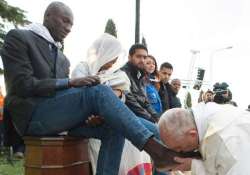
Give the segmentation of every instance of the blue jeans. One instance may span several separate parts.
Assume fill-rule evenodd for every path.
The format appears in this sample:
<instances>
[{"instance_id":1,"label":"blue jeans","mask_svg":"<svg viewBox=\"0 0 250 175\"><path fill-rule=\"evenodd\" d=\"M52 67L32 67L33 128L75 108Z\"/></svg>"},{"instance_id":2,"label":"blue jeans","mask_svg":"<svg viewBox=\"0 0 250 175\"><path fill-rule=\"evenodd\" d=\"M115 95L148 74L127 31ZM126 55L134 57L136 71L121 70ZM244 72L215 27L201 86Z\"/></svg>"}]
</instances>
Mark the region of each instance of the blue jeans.
<instances>
[{"instance_id":1,"label":"blue jeans","mask_svg":"<svg viewBox=\"0 0 250 175\"><path fill-rule=\"evenodd\" d=\"M52 98L47 98L37 106L32 115L32 119L29 126L26 134L39 136L55 134L67 130L69 131L69 135L83 137L100 139L102 143L98 158L97 175L117 175L118 173L121 156L124 143L124 137L131 141L138 149L142 150L147 140L155 134L158 136L158 130L154 125L154 124L139 118L132 112L117 98L109 87L101 85L98 85L93 87L71 88L66 90L58 91L56 95ZM104 117L105 121L104 125L97 127L90 127L84 124L88 117L93 114Z\"/></svg>"}]
</instances>

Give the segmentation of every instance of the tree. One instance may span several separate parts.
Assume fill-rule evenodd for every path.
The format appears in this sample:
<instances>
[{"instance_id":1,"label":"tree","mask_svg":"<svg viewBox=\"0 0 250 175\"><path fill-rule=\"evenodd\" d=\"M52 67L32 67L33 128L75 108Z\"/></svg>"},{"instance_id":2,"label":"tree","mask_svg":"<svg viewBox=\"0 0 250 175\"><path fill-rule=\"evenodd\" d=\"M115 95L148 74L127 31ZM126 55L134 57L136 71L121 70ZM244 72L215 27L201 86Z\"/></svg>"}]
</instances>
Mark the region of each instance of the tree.
<instances>
[{"instance_id":1,"label":"tree","mask_svg":"<svg viewBox=\"0 0 250 175\"><path fill-rule=\"evenodd\" d=\"M13 24L15 28L18 28L18 25L22 25L30 23L26 18L25 13L25 11L17 7L12 6L8 4L5 0L0 0L0 49L1 49L3 44L5 33L6 35L5 29L5 25L7 22ZM0 68L0 74L3 74L3 70L4 69Z\"/></svg>"},{"instance_id":2,"label":"tree","mask_svg":"<svg viewBox=\"0 0 250 175\"><path fill-rule=\"evenodd\" d=\"M6 22L12 23L16 29L17 27L18 29L18 25L22 25L27 24L30 22L26 19L25 12L25 11L17 7L12 6L8 4L5 0L0 0L0 48L1 48L3 43L3 39L6 33L4 29L5 29L5 26Z\"/></svg>"},{"instance_id":3,"label":"tree","mask_svg":"<svg viewBox=\"0 0 250 175\"><path fill-rule=\"evenodd\" d=\"M108 19L107 24L106 22L105 33L108 33L112 35L117 38L117 33L116 26L113 20L112 19Z\"/></svg>"},{"instance_id":4,"label":"tree","mask_svg":"<svg viewBox=\"0 0 250 175\"><path fill-rule=\"evenodd\" d=\"M142 37L142 44L147 47L147 45L145 37Z\"/></svg>"}]
</instances>

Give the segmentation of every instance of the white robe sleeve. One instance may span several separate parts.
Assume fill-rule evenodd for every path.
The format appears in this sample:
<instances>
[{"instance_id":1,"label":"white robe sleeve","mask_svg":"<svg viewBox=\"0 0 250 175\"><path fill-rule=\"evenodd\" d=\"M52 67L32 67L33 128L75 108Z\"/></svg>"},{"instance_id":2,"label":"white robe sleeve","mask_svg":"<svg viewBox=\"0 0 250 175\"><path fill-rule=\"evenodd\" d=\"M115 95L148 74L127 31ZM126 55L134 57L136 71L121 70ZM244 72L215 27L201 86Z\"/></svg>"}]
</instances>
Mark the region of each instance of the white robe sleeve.
<instances>
[{"instance_id":1,"label":"white robe sleeve","mask_svg":"<svg viewBox=\"0 0 250 175\"><path fill-rule=\"evenodd\" d=\"M240 135L238 136L234 136L229 139L225 142L226 148L230 153L231 157L228 156L228 154L225 154L225 149L220 149L216 162L217 172L220 175L224 174L229 175L238 175L249 174L250 172L250 167L249 163L250 159L250 155L249 148L250 148L249 135L248 136L244 133L242 132L238 134Z\"/></svg>"},{"instance_id":2,"label":"white robe sleeve","mask_svg":"<svg viewBox=\"0 0 250 175\"><path fill-rule=\"evenodd\" d=\"M206 175L206 174L203 162L202 160L192 159L191 169L192 175Z\"/></svg>"}]
</instances>

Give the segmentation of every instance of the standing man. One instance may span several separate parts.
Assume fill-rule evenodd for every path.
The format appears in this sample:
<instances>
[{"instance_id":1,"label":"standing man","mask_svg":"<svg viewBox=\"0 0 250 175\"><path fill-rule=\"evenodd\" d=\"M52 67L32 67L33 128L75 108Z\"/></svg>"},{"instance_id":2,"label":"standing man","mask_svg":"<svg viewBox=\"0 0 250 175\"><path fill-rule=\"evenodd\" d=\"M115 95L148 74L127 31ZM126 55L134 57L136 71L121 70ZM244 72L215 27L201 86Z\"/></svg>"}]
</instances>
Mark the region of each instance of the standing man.
<instances>
[{"instance_id":1,"label":"standing man","mask_svg":"<svg viewBox=\"0 0 250 175\"><path fill-rule=\"evenodd\" d=\"M144 80L145 70L145 60L148 54L148 50L147 49L144 45L140 44L135 44L133 45L132 45L129 51L129 60L123 68L120 69L127 73L127 75L130 80L131 84L130 91L126 96L126 104L136 115L152 122L157 122L159 118L158 114L157 113L153 108L149 102L147 96L146 96Z\"/></svg>"},{"instance_id":2,"label":"standing man","mask_svg":"<svg viewBox=\"0 0 250 175\"><path fill-rule=\"evenodd\" d=\"M4 117L8 122L12 122L16 130L21 136L26 135L40 136L56 134L65 131L69 131L69 135L90 138L97 138L101 140L101 146L98 159L97 172L98 175L117 175L118 173L121 155L123 149L124 137L130 140L138 149L147 151L157 165L169 164L173 157L168 154L174 153L167 149L154 138L154 134L142 124L139 120L116 96L109 87L102 85L98 85L100 81L97 76L89 76L82 78L69 79L69 61L60 50L60 43L70 33L73 23L73 15L71 10L68 6L61 2L52 2L45 11L43 24L32 24L28 30L11 30L6 36L1 54L4 67L4 75L6 84L7 92L4 105L7 112ZM83 123L92 115L98 115L104 118L105 124L95 127L91 127Z\"/></svg>"},{"instance_id":3,"label":"standing man","mask_svg":"<svg viewBox=\"0 0 250 175\"><path fill-rule=\"evenodd\" d=\"M210 90L209 89L205 92L204 97L204 101L203 99L204 103L213 102L213 99L214 93Z\"/></svg>"},{"instance_id":4,"label":"standing man","mask_svg":"<svg viewBox=\"0 0 250 175\"><path fill-rule=\"evenodd\" d=\"M250 155L249 151L250 145L250 113L246 111L242 111L228 104L222 105L212 102L208 103L199 103L192 111L179 108L171 109L164 113L159 122L160 131L160 135L163 141L169 148L179 152L182 151L189 151L198 149L202 155L202 160L198 160L189 158L174 158L181 164L173 168L177 170L192 170L192 174L197 175L241 175L250 173L250 165L249 167Z\"/></svg>"},{"instance_id":5,"label":"standing man","mask_svg":"<svg viewBox=\"0 0 250 175\"><path fill-rule=\"evenodd\" d=\"M172 108L172 104L170 96L171 91L171 85L169 83L170 78L173 72L173 67L170 63L166 62L160 66L159 77L160 75L160 86L159 93L162 103L162 107L164 112L165 111L171 108Z\"/></svg>"},{"instance_id":6,"label":"standing man","mask_svg":"<svg viewBox=\"0 0 250 175\"><path fill-rule=\"evenodd\" d=\"M171 82L171 86L172 92L170 96L171 97L171 101L172 103L171 108L175 108L179 107L180 108L182 106L181 103L179 96L178 98L177 95L181 87L181 83L180 79L174 78L176 79L172 79Z\"/></svg>"}]
</instances>

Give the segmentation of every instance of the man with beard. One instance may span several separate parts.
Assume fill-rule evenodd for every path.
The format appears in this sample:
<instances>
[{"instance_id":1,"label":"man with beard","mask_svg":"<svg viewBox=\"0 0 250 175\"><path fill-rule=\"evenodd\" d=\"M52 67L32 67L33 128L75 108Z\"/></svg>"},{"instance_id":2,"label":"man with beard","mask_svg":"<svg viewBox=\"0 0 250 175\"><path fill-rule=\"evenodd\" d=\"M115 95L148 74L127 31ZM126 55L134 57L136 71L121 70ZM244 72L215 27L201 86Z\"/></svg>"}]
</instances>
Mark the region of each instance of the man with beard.
<instances>
[{"instance_id":1,"label":"man with beard","mask_svg":"<svg viewBox=\"0 0 250 175\"><path fill-rule=\"evenodd\" d=\"M204 101L205 103L212 102L213 101L213 97L214 93L210 90L207 90L204 95Z\"/></svg>"},{"instance_id":2,"label":"man with beard","mask_svg":"<svg viewBox=\"0 0 250 175\"><path fill-rule=\"evenodd\" d=\"M167 110L172 108L170 95L172 90L171 87L170 83L168 82L173 72L173 67L170 63L166 62L161 64L159 73L160 77L160 85L159 94L161 99L163 110L163 112Z\"/></svg>"},{"instance_id":3,"label":"man with beard","mask_svg":"<svg viewBox=\"0 0 250 175\"><path fill-rule=\"evenodd\" d=\"M144 61L148 54L148 50L147 49L144 45L140 44L135 44L133 45L132 45L129 51L129 60L124 67L120 68L126 73L129 78L131 83L130 92L126 94L126 105L138 116L146 119L153 122L157 122L159 117L158 116L157 112L153 109L148 100L145 92L144 79Z\"/></svg>"},{"instance_id":4,"label":"man with beard","mask_svg":"<svg viewBox=\"0 0 250 175\"><path fill-rule=\"evenodd\" d=\"M175 78L175 80L174 78L171 82L171 87L172 91L171 96L171 101L172 103L171 108L181 107L181 102L179 97L177 97L177 95L181 87L181 83L180 79Z\"/></svg>"}]
</instances>

